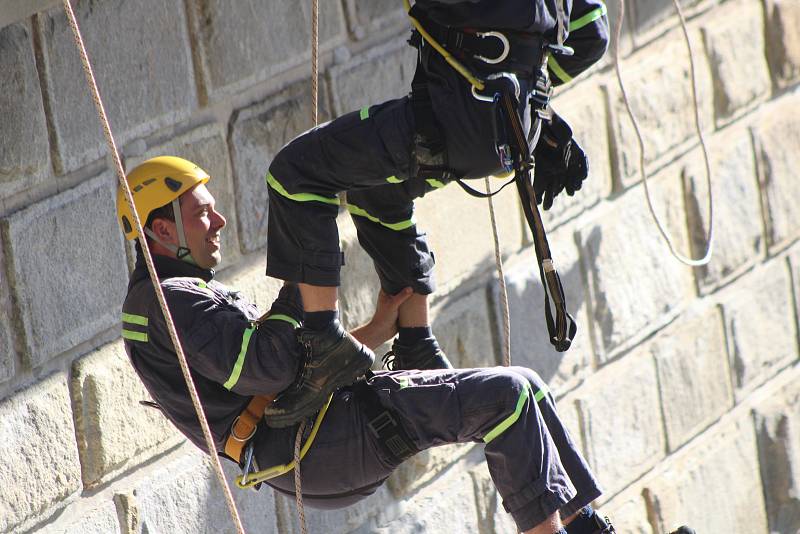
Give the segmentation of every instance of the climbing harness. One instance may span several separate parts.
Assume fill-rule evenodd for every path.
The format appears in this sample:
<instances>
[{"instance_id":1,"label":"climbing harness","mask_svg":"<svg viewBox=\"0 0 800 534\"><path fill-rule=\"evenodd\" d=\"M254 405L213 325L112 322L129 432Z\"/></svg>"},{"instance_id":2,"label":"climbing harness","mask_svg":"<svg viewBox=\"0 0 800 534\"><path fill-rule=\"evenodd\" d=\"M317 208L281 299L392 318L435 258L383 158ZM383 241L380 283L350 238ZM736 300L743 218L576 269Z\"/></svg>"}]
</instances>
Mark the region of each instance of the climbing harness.
<instances>
[{"instance_id":1,"label":"climbing harness","mask_svg":"<svg viewBox=\"0 0 800 534\"><path fill-rule=\"evenodd\" d=\"M635 130L639 149L639 172L642 179L648 208L652 218L669 249L672 256L685 265L695 267L707 265L710 261L713 254L714 229L713 200L710 161L704 136L700 124L698 93L694 59L694 55L684 16L678 0L672 0L678 16L689 55L691 85L693 101L695 131L699 141L703 155L708 196L707 208L709 220L708 230L706 236L706 249L702 257L698 259L689 258L678 252L672 240L655 212L650 193L645 165L645 149L643 137L639 124L633 112L629 97L622 78L619 56L621 31L625 5L625 0L619 0L619 17L615 26L615 40L617 44L615 48L614 59L615 72L627 111Z\"/></svg>"},{"instance_id":2,"label":"climbing harness","mask_svg":"<svg viewBox=\"0 0 800 534\"><path fill-rule=\"evenodd\" d=\"M545 315L551 344L559 351L568 350L577 329L574 319L567 311L563 289L551 255L543 223L536 202L531 171L534 165L529 147L537 142L542 120L550 119L549 103L552 91L546 65L550 53L570 55L574 52L563 44L566 36L567 17L559 1L556 43L547 43L542 37L518 32L475 32L442 26L427 18L406 0L404 4L415 30L409 44L418 48L417 68L412 82L411 103L416 125L415 142L415 157L418 165L417 176L433 177L445 181L455 181L470 195L483 198L491 197L511 183L516 183L527 222L533 234L535 251L545 295ZM443 140L433 114L422 57L423 49L427 44L444 57L446 61L470 83L470 91L475 98L491 104L494 108L493 134L500 164L507 176L515 175L496 191L485 193L476 190L468 185L447 166ZM529 145L518 111L521 97L529 98L533 137ZM524 76L534 82L529 95L521 95L518 76ZM461 60L483 74L482 79L475 75ZM498 269L502 274L499 247L496 243ZM510 338L508 326L504 323L505 335ZM509 350L507 338L504 350ZM507 308L507 294L503 299Z\"/></svg>"},{"instance_id":3,"label":"climbing harness","mask_svg":"<svg viewBox=\"0 0 800 534\"><path fill-rule=\"evenodd\" d=\"M74 40L80 56L83 68L114 164L120 187L124 191L133 221L133 225L141 236L143 232L142 223L137 212L131 191L127 183L125 172L113 136L76 18L69 0L62 0L68 22L74 35ZM142 251L167 328L175 349L178 360L209 451L217 450L193 380L190 374L187 360L184 353L158 277L146 239L140 239ZM211 462L222 488L228 508L238 533L244 534L244 529L229 487L226 481L218 455L210 454Z\"/></svg>"}]
</instances>

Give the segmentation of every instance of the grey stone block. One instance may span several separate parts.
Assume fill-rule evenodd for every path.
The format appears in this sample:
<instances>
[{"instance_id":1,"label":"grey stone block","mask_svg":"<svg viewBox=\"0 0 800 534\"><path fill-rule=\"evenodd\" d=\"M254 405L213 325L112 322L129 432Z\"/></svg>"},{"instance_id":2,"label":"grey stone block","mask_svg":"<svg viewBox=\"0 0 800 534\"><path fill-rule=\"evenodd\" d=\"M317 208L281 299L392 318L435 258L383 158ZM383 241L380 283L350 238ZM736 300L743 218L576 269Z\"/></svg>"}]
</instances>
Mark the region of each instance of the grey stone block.
<instances>
[{"instance_id":1,"label":"grey stone block","mask_svg":"<svg viewBox=\"0 0 800 534\"><path fill-rule=\"evenodd\" d=\"M439 302L434 310L433 330L438 340L454 367L459 368L486 367L502 364L500 355L496 354L493 342L493 331L498 327L490 320L488 295L485 286L464 295L449 295Z\"/></svg>"},{"instance_id":2,"label":"grey stone block","mask_svg":"<svg viewBox=\"0 0 800 534\"><path fill-rule=\"evenodd\" d=\"M171 456L148 473L148 477L135 485L125 514L136 516L142 532L160 533L164 532L221 533L232 533L236 531L223 494L209 460L200 452L193 448L187 447L181 450L186 452L178 457ZM277 526L274 499L270 490L256 492L240 490L233 484L234 477L239 473L237 467L230 462L222 460L225 473L246 532L280 532Z\"/></svg>"},{"instance_id":3,"label":"grey stone block","mask_svg":"<svg viewBox=\"0 0 800 534\"><path fill-rule=\"evenodd\" d=\"M765 1L766 9L766 27L770 29L766 33L766 52L774 83L780 88L789 87L800 78L800 4L792 0L769 0Z\"/></svg>"},{"instance_id":4,"label":"grey stone block","mask_svg":"<svg viewBox=\"0 0 800 534\"><path fill-rule=\"evenodd\" d=\"M311 3L286 2L279 0L239 0L234 6L226 0L202 0L193 13L195 19L199 16L199 41L201 61L208 94L214 100L243 88L265 80L293 67L309 62L311 47ZM320 2L319 41L321 51L329 49L344 40L346 34L341 2Z\"/></svg>"},{"instance_id":5,"label":"grey stone block","mask_svg":"<svg viewBox=\"0 0 800 534\"><path fill-rule=\"evenodd\" d=\"M35 523L42 514L58 506L62 506L81 489L80 468L77 448L75 443L69 395L65 375L59 374L50 377L0 403L0 433L3 437L4 452L0 458L0 482L4 488L0 495L0 531L8 532L27 524Z\"/></svg>"},{"instance_id":6,"label":"grey stone block","mask_svg":"<svg viewBox=\"0 0 800 534\"><path fill-rule=\"evenodd\" d=\"M70 513L68 518L59 518L51 524L41 526L35 531L40 534L122 534L128 531L123 531L120 526L115 505L112 499L103 502L98 506L87 509L76 518Z\"/></svg>"},{"instance_id":7,"label":"grey stone block","mask_svg":"<svg viewBox=\"0 0 800 534\"><path fill-rule=\"evenodd\" d=\"M695 274L700 292L706 294L764 254L763 233L760 199L751 138L744 128L734 128L714 137L709 144L712 190L708 191L705 166L701 155L696 150L685 171L687 205L693 257L700 258L706 252L709 221L708 199L712 195L714 223L714 239L713 256L710 263L697 269Z\"/></svg>"},{"instance_id":8,"label":"grey stone block","mask_svg":"<svg viewBox=\"0 0 800 534\"><path fill-rule=\"evenodd\" d=\"M714 431L686 453L672 457L660 467L657 474L653 476L645 494L649 501L649 505L656 513L656 532L672 532L678 525L687 524L700 533L764 533L768 532L755 440L752 423L746 416Z\"/></svg>"},{"instance_id":9,"label":"grey stone block","mask_svg":"<svg viewBox=\"0 0 800 534\"><path fill-rule=\"evenodd\" d=\"M339 115L367 106L395 98L399 98L408 94L416 65L416 57L415 50L406 44L406 35L399 39L393 40L381 46L370 49L365 53L354 57L345 64L333 66L329 72L331 83L334 114Z\"/></svg>"},{"instance_id":10,"label":"grey stone block","mask_svg":"<svg viewBox=\"0 0 800 534\"><path fill-rule=\"evenodd\" d=\"M363 37L366 33L370 33L392 24L397 24L408 20L404 11L402 2L398 2L394 0L345 0L351 20L351 32L358 37ZM406 22L410 29L410 23Z\"/></svg>"},{"instance_id":11,"label":"grey stone block","mask_svg":"<svg viewBox=\"0 0 800 534\"><path fill-rule=\"evenodd\" d=\"M17 354L13 336L14 320L13 314L6 312L0 319L0 383L1 383L14 376L15 371ZM0 309L5 310L12 310L10 295L10 289L8 286L8 277L6 274L6 264L4 254L4 246L2 235L0 235L0 274Z\"/></svg>"},{"instance_id":12,"label":"grey stone block","mask_svg":"<svg viewBox=\"0 0 800 534\"><path fill-rule=\"evenodd\" d=\"M0 71L3 75L0 79L0 135L4 142L0 143L0 198L5 198L40 184L45 180L50 161L50 150L41 91L34 58L30 25L25 22L0 29Z\"/></svg>"},{"instance_id":13,"label":"grey stone block","mask_svg":"<svg viewBox=\"0 0 800 534\"><path fill-rule=\"evenodd\" d=\"M647 348L655 357L669 449L674 451L714 421L733 406L733 397L722 322L718 308L713 308L698 315L683 316L658 335L652 342L648 343Z\"/></svg>"},{"instance_id":14,"label":"grey stone block","mask_svg":"<svg viewBox=\"0 0 800 534\"><path fill-rule=\"evenodd\" d=\"M186 117L196 105L196 91L183 2L127 2L119 0L101 2L82 2L74 6L78 21L116 142L121 146L136 137L141 136ZM107 150L101 128L74 44L74 38L61 8L55 8L39 17L43 39L43 51L52 120L59 151L56 166L58 172L67 172L106 155Z\"/></svg>"},{"instance_id":15,"label":"grey stone block","mask_svg":"<svg viewBox=\"0 0 800 534\"><path fill-rule=\"evenodd\" d=\"M71 386L84 487L92 487L113 472L124 470L144 461L149 457L181 442L183 438L159 410L140 405L138 401L151 399L128 360L122 342L118 341L108 345L74 363Z\"/></svg>"},{"instance_id":16,"label":"grey stone block","mask_svg":"<svg viewBox=\"0 0 800 534\"><path fill-rule=\"evenodd\" d=\"M800 97L795 95L782 99L761 116L759 123L754 129L759 177L764 203L768 245L772 248L777 248L797 238L800 233L800 219L797 215L795 199L800 198L800 183L796 178L797 161L794 155L800 145L800 133L796 127L800 120Z\"/></svg>"},{"instance_id":17,"label":"grey stone block","mask_svg":"<svg viewBox=\"0 0 800 534\"><path fill-rule=\"evenodd\" d=\"M663 2L659 0L635 0L629 4L630 10L631 23L635 30L635 39L637 42L646 38L649 30L661 25L662 22L669 20L669 25L676 25L679 23L676 11L671 2ZM688 9L700 3L702 0L689 0L685 2L681 2L681 6L684 13Z\"/></svg>"},{"instance_id":18,"label":"grey stone block","mask_svg":"<svg viewBox=\"0 0 800 534\"><path fill-rule=\"evenodd\" d=\"M656 534L649 522L647 511L647 501L643 498L641 488L634 485L613 498L602 506L601 515L607 514L618 531L633 534Z\"/></svg>"},{"instance_id":19,"label":"grey stone block","mask_svg":"<svg viewBox=\"0 0 800 534\"><path fill-rule=\"evenodd\" d=\"M481 462L475 467L470 469L468 473L471 477L475 492L478 517L477 529L472 529L479 532L494 533L509 533L518 531L513 518L502 506L502 498L497 491L489 472L486 462Z\"/></svg>"},{"instance_id":20,"label":"grey stone block","mask_svg":"<svg viewBox=\"0 0 800 534\"><path fill-rule=\"evenodd\" d=\"M766 507L771 532L795 532L800 530L800 497L796 490L800 485L800 388L795 381L755 408L754 415Z\"/></svg>"},{"instance_id":21,"label":"grey stone block","mask_svg":"<svg viewBox=\"0 0 800 534\"><path fill-rule=\"evenodd\" d=\"M395 498L400 499L408 498L432 483L444 471L464 457L471 454L475 446L468 444L458 444L449 446L432 448L421 452L406 461L393 472L387 482L387 487Z\"/></svg>"},{"instance_id":22,"label":"grey stone block","mask_svg":"<svg viewBox=\"0 0 800 534\"><path fill-rule=\"evenodd\" d=\"M703 28L703 36L714 80L715 115L719 125L738 115L768 94L771 88L770 76L765 57L764 27L762 6L760 2L753 2L745 0L726 4L715 11Z\"/></svg>"},{"instance_id":23,"label":"grey stone block","mask_svg":"<svg viewBox=\"0 0 800 534\"><path fill-rule=\"evenodd\" d=\"M576 393L583 426L586 456L596 475L603 485L608 495L613 495L655 465L664 457L665 445L655 368L652 358L646 351L637 350L617 363L611 364L597 373L588 384Z\"/></svg>"},{"instance_id":24,"label":"grey stone block","mask_svg":"<svg viewBox=\"0 0 800 534\"><path fill-rule=\"evenodd\" d=\"M776 374L784 367L798 358L796 326L793 315L792 290L786 262L782 260L774 260L746 276L730 288L722 304L726 327L733 379L737 401L745 397L750 391Z\"/></svg>"},{"instance_id":25,"label":"grey stone block","mask_svg":"<svg viewBox=\"0 0 800 534\"><path fill-rule=\"evenodd\" d=\"M648 173L662 160L690 139L695 140L694 112L688 52L680 34L676 29L624 61L620 66L632 109L637 120L644 140L645 152L645 163ZM612 164L615 175L622 185L626 187L640 180L638 141L619 89L616 84L608 87L610 105L612 136ZM705 127L713 123L712 85L706 59L697 53L695 59L697 77L700 120ZM690 36L696 50L701 42L698 32L690 30Z\"/></svg>"},{"instance_id":26,"label":"grey stone block","mask_svg":"<svg viewBox=\"0 0 800 534\"><path fill-rule=\"evenodd\" d=\"M15 302L23 325L25 356L29 365L35 367L117 324L127 282L127 271L122 237L115 215L115 195L110 174L106 174L13 214L1 221Z\"/></svg>"},{"instance_id":27,"label":"grey stone block","mask_svg":"<svg viewBox=\"0 0 800 534\"><path fill-rule=\"evenodd\" d=\"M286 143L312 126L310 88L306 81L294 85L265 101L237 112L232 120L230 140L235 182L237 214L242 251L246 253L264 247L266 241L268 193L265 177L271 160ZM329 113L324 105L326 101L323 83L319 120L327 120Z\"/></svg>"},{"instance_id":28,"label":"grey stone block","mask_svg":"<svg viewBox=\"0 0 800 534\"><path fill-rule=\"evenodd\" d=\"M604 360L609 352L634 336L638 337L665 320L681 304L693 297L691 270L672 258L648 211L642 189L638 187L615 201L614 209L596 215L595 223L581 229L578 240L589 278L589 293L599 356ZM679 176L676 168L668 168L662 175L650 179L650 189L656 211L672 238L676 248L680 251L688 250Z\"/></svg>"},{"instance_id":29,"label":"grey stone block","mask_svg":"<svg viewBox=\"0 0 800 534\"><path fill-rule=\"evenodd\" d=\"M216 201L215 209L227 219L227 223L222 232L221 254L223 259L218 268L220 270L236 263L241 255L239 244L237 222L238 216L234 191L233 179L225 132L222 126L217 124L211 124L193 130L183 135L171 139L166 143L150 149L141 157L127 164L128 169L148 158L163 155L174 155L190 160L208 172L212 179L206 184Z\"/></svg>"},{"instance_id":30,"label":"grey stone block","mask_svg":"<svg viewBox=\"0 0 800 534\"><path fill-rule=\"evenodd\" d=\"M572 127L574 137L586 153L588 160L589 175L583 183L581 190L571 197L562 192L555 200L552 209L542 214L548 224L551 220L555 222L577 214L610 195L612 190L612 179L610 161L610 150L607 125L606 96L595 84L589 85L583 84L557 98L554 103L554 108Z\"/></svg>"},{"instance_id":31,"label":"grey stone block","mask_svg":"<svg viewBox=\"0 0 800 534\"><path fill-rule=\"evenodd\" d=\"M283 284L283 281L266 277L264 273L264 254L256 253L242 259L233 267L219 274L218 280L233 289L241 292L243 297L253 303L261 310L265 312L269 309Z\"/></svg>"},{"instance_id":32,"label":"grey stone block","mask_svg":"<svg viewBox=\"0 0 800 534\"><path fill-rule=\"evenodd\" d=\"M560 228L548 236L554 261L564 287L567 309L577 323L577 332L569 351L559 352L550 344L544 308L544 292L534 251L531 246L517 255L505 266L511 321L511 341L512 363L535 369L557 394L575 386L589 372L592 359L591 328L587 319L587 294L582 276L579 256L570 228ZM492 284L492 298L498 325L498 339L503 340L501 319L502 313L499 284Z\"/></svg>"}]
</instances>

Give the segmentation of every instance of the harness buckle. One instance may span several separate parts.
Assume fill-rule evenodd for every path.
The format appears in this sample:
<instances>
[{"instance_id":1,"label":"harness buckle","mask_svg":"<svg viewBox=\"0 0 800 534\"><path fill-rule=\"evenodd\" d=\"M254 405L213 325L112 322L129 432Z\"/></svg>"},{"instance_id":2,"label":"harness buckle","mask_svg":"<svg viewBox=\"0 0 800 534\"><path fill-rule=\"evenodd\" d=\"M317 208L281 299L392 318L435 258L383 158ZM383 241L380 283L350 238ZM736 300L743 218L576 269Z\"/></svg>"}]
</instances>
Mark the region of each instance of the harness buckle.
<instances>
[{"instance_id":1,"label":"harness buckle","mask_svg":"<svg viewBox=\"0 0 800 534\"><path fill-rule=\"evenodd\" d=\"M508 38L503 33L496 31L490 31L488 32L476 32L475 35L483 39L490 38L494 38L499 39L503 46L503 50L497 58L489 58L479 55L473 56L477 59L489 64L498 64L505 60L509 54L510 50L510 44Z\"/></svg>"},{"instance_id":2,"label":"harness buckle","mask_svg":"<svg viewBox=\"0 0 800 534\"><path fill-rule=\"evenodd\" d=\"M500 79L501 78L507 78L512 82L517 100L519 100L521 90L517 76L513 73L507 72L499 72L489 75L486 79L487 81ZM474 85L471 88L472 96L479 101L491 102L495 102L495 95L487 96L478 94Z\"/></svg>"},{"instance_id":3,"label":"harness buckle","mask_svg":"<svg viewBox=\"0 0 800 534\"><path fill-rule=\"evenodd\" d=\"M397 426L397 423L387 409L380 414L368 423L368 426L370 430L376 438L380 438L382 432L388 428L393 428Z\"/></svg>"},{"instance_id":4,"label":"harness buckle","mask_svg":"<svg viewBox=\"0 0 800 534\"><path fill-rule=\"evenodd\" d=\"M236 435L236 426L242 416L237 416L233 423L232 422L230 433L230 437L237 441L244 443L251 439L255 434L257 429L257 425L254 425L249 435L245 437L241 437Z\"/></svg>"}]
</instances>

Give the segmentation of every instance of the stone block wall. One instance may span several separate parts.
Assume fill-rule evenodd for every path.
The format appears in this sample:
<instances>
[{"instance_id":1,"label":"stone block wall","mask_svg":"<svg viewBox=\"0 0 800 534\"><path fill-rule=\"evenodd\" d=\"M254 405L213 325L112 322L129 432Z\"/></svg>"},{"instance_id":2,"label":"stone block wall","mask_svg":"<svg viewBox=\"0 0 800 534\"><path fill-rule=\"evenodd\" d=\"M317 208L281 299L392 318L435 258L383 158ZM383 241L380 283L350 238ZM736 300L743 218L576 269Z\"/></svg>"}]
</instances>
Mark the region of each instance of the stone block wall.
<instances>
[{"instance_id":1,"label":"stone block wall","mask_svg":"<svg viewBox=\"0 0 800 534\"><path fill-rule=\"evenodd\" d=\"M710 225L706 198L713 193L714 258L706 267L690 268L674 261L651 219L641 178L636 137L616 82L611 57L557 93L555 106L569 120L590 157L590 177L575 197L559 197L544 219L579 333L570 352L557 353L547 344L541 290L530 238L512 190L495 198L511 313L512 361L536 369L551 385L566 421L607 490L597 503L623 533L660 534L686 522L704 534L796 533L800 528L800 217L797 172L800 132L800 5L794 0L685 0L698 87L699 115L710 153L711 192L695 132L688 51L670 2L634 0L628 3L620 47L622 72L644 138L647 184L655 209L680 252L701 256ZM114 176L60 2L0 2L0 310L0 438L0 532L104 533L234 532L209 463L157 413L138 404L147 395L127 362L120 340L119 312L132 257L114 221ZM82 0L73 1L116 138L127 167L165 152L190 158L213 173L210 188L228 219L220 277L266 308L280 284L263 276L266 235L266 167L283 143L311 126L310 69L310 1L256 0ZM479 445L428 450L403 465L374 496L346 510L308 513L311 533L459 532L504 533L514 529L489 478ZM440 289L432 298L434 330L458 366L496 365L501 361L500 299L487 204L451 186L418 200L416 213L436 252ZM326 0L321 3L320 121L377 101L406 95L414 69L415 52L404 44L409 29L399 0ZM369 318L378 282L345 214L338 219L346 262L341 300L348 326ZM248 532L299 532L293 502L266 489L257 493L234 490ZM609 3L612 22L620 16L617 2Z\"/></svg>"}]
</instances>

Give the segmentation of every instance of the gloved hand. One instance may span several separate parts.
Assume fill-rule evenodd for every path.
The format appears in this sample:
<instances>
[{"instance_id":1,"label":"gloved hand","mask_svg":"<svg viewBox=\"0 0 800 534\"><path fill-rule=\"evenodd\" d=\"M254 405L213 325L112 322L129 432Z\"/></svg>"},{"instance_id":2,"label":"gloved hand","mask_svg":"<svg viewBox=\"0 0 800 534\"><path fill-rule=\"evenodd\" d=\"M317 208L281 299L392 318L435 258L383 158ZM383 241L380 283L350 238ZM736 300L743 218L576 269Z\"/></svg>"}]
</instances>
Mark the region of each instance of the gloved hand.
<instances>
[{"instance_id":1,"label":"gloved hand","mask_svg":"<svg viewBox=\"0 0 800 534\"><path fill-rule=\"evenodd\" d=\"M549 210L553 203L553 199L564 189L571 196L582 187L582 181L588 176L588 160L583 150L573 138L571 127L559 116L553 111L552 120L542 122L541 133L533 154L535 163L534 172L534 187L537 203L543 203L543 210Z\"/></svg>"},{"instance_id":2,"label":"gloved hand","mask_svg":"<svg viewBox=\"0 0 800 534\"><path fill-rule=\"evenodd\" d=\"M277 297L270 308L269 315L286 315L294 319L299 322L303 321L304 314L302 300L297 284L286 282L280 291Z\"/></svg>"}]
</instances>

